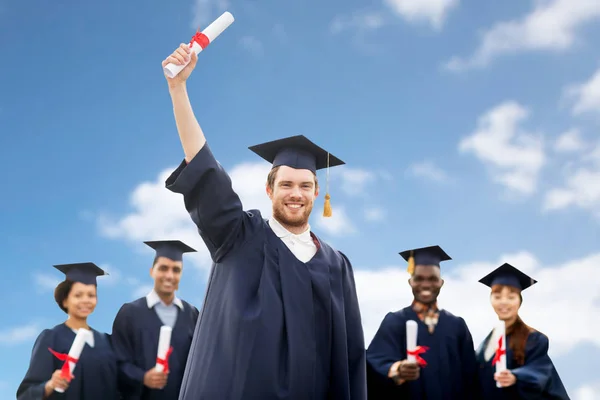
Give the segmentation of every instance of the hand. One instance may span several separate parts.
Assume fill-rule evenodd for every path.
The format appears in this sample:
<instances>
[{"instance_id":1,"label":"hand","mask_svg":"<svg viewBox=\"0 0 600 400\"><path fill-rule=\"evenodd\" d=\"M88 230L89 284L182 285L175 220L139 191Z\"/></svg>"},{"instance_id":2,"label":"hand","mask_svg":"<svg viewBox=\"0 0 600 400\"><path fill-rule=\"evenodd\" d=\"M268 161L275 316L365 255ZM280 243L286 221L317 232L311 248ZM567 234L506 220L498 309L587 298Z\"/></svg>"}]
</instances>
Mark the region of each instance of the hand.
<instances>
[{"instance_id":1,"label":"hand","mask_svg":"<svg viewBox=\"0 0 600 400\"><path fill-rule=\"evenodd\" d=\"M46 382L45 387L45 393L49 394L56 389L61 389L66 390L69 385L68 381L62 377L62 370L55 370L50 380Z\"/></svg>"},{"instance_id":2,"label":"hand","mask_svg":"<svg viewBox=\"0 0 600 400\"><path fill-rule=\"evenodd\" d=\"M420 368L417 363L411 362L406 361L408 360L402 360L394 364L390 369L389 377L393 379L396 384L400 385L406 381L410 381L417 380L420 375Z\"/></svg>"},{"instance_id":3,"label":"hand","mask_svg":"<svg viewBox=\"0 0 600 400\"><path fill-rule=\"evenodd\" d=\"M154 367L145 373L143 381L144 385L152 389L163 389L167 382L167 374L163 372L157 371Z\"/></svg>"},{"instance_id":4,"label":"hand","mask_svg":"<svg viewBox=\"0 0 600 400\"><path fill-rule=\"evenodd\" d=\"M197 61L197 55L190 49L189 44L182 43L175 51L162 62L163 69L167 64L172 63L178 65L182 65L189 61L189 63L178 75L173 78L169 78L165 76L168 82L170 88L185 84L185 82L195 68Z\"/></svg>"},{"instance_id":5,"label":"hand","mask_svg":"<svg viewBox=\"0 0 600 400\"><path fill-rule=\"evenodd\" d=\"M514 374L508 370L505 370L494 374L494 379L498 382L500 383L501 387L508 387L514 385L516 382L516 378Z\"/></svg>"}]
</instances>

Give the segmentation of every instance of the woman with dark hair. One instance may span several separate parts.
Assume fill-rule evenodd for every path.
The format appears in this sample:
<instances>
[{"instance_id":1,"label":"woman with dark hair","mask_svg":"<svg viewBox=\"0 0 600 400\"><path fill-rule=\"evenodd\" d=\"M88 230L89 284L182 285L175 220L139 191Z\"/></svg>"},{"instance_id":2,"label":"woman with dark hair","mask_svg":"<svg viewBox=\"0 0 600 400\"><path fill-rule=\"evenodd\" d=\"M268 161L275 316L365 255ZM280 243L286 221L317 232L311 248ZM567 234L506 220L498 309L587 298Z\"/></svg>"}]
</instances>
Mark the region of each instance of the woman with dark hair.
<instances>
[{"instance_id":1,"label":"woman with dark hair","mask_svg":"<svg viewBox=\"0 0 600 400\"><path fill-rule=\"evenodd\" d=\"M93 263L80 263L54 266L66 275L66 279L57 286L54 293L56 303L68 316L66 321L50 329L43 330L36 340L27 372L17 391L17 400L65 399L70 400L118 400L120 396L117 387L117 371L116 358L111 347L109 335L93 330L88 324L87 318L95 309L97 302L97 290L96 277L107 274ZM81 328L90 332L78 360L70 360L68 355L77 333ZM71 361L75 361L75 368L70 370Z\"/></svg>"},{"instance_id":2,"label":"woman with dark hair","mask_svg":"<svg viewBox=\"0 0 600 400\"><path fill-rule=\"evenodd\" d=\"M548 354L549 341L547 336L525 324L517 313L523 301L521 292L537 282L510 264L504 264L479 281L491 288L491 304L499 319L505 322L505 344L506 370L496 373L495 361L500 337L502 332L491 331L475 353L480 366L480 382L483 400L519 400L540 399L569 400L569 397Z\"/></svg>"}]
</instances>

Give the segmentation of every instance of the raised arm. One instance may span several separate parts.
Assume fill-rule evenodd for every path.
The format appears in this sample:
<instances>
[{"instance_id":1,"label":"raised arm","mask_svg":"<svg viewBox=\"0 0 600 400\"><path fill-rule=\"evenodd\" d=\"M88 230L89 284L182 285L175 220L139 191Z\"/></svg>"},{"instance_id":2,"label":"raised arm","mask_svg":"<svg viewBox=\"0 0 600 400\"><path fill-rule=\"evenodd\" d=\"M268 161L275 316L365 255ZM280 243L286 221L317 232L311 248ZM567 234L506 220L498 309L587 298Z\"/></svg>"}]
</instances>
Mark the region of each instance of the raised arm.
<instances>
[{"instance_id":1,"label":"raised arm","mask_svg":"<svg viewBox=\"0 0 600 400\"><path fill-rule=\"evenodd\" d=\"M195 53L191 52L187 45L183 44L163 62L163 67L168 63L182 64L188 56L192 58L190 62L174 79L166 78L173 106L175 120L180 139L186 158L177 169L166 181L166 187L170 190L183 195L186 208L197 227L215 262L232 249L239 234L244 214L240 199L233 189L230 177L214 157L191 106L185 82L195 67L197 59Z\"/></svg>"}]
</instances>

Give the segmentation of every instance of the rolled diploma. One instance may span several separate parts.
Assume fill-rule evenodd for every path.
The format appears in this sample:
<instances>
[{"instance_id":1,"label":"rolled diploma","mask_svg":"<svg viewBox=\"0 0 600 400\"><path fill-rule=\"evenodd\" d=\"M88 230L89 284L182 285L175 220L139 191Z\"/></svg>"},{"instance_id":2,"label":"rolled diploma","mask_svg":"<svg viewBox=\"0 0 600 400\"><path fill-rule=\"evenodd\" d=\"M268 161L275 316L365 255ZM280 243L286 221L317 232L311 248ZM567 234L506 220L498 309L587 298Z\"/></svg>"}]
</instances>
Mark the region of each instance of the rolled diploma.
<instances>
[{"instance_id":1,"label":"rolled diploma","mask_svg":"<svg viewBox=\"0 0 600 400\"><path fill-rule=\"evenodd\" d=\"M408 352L412 352L416 349L417 343L418 326L416 321L412 320L406 320L406 330L407 350L407 361L410 362L416 363L416 358L414 355L408 354Z\"/></svg>"},{"instance_id":2,"label":"rolled diploma","mask_svg":"<svg viewBox=\"0 0 600 400\"><path fill-rule=\"evenodd\" d=\"M89 341L88 336L92 334L88 329L80 328L77 333L75 338L72 344L68 354L70 358L73 358L78 360L81 354L84 347L85 343ZM69 361L69 368L72 375L76 365L77 364ZM60 388L55 388L54 390L60 393L64 393L64 390Z\"/></svg>"},{"instance_id":3,"label":"rolled diploma","mask_svg":"<svg viewBox=\"0 0 600 400\"><path fill-rule=\"evenodd\" d=\"M164 325L160 328L158 347L157 354L157 358L164 359L166 356L167 352L170 347L172 328L168 326ZM155 369L160 372L163 372L164 368L163 364L156 363Z\"/></svg>"},{"instance_id":4,"label":"rolled diploma","mask_svg":"<svg viewBox=\"0 0 600 400\"><path fill-rule=\"evenodd\" d=\"M225 12L202 31L202 32L208 39L210 44L227 28L234 22L234 18L230 12ZM168 78L173 78L181 72L189 62L182 65L178 65L170 63L165 66L164 71ZM195 41L192 46L192 50L198 55L203 49Z\"/></svg>"},{"instance_id":5,"label":"rolled diploma","mask_svg":"<svg viewBox=\"0 0 600 400\"><path fill-rule=\"evenodd\" d=\"M497 332L496 338L497 342L502 337L502 350L506 351L506 333L505 335L506 329L505 322L500 320L496 328ZM506 356L504 353L500 358L496 364L496 373L503 371L507 369L506 364ZM496 382L497 387L501 387L500 382Z\"/></svg>"}]
</instances>

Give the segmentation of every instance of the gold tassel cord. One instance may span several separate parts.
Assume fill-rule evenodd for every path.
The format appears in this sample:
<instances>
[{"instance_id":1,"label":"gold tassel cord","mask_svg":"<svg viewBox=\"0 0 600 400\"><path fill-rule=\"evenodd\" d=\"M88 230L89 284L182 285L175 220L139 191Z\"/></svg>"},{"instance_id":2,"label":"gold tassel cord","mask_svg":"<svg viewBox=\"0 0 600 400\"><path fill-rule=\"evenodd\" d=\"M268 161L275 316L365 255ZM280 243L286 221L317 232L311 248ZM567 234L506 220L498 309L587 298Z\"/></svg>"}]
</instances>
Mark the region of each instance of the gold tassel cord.
<instances>
[{"instance_id":1,"label":"gold tassel cord","mask_svg":"<svg viewBox=\"0 0 600 400\"><path fill-rule=\"evenodd\" d=\"M326 217L330 217L332 216L332 212L331 203L330 201L331 197L329 193L329 164L330 158L328 152L327 159L326 180L326 192L324 205L323 216Z\"/></svg>"},{"instance_id":2,"label":"gold tassel cord","mask_svg":"<svg viewBox=\"0 0 600 400\"><path fill-rule=\"evenodd\" d=\"M411 276L414 274L415 266L415 262L413 253L415 253L412 250L408 261L407 271Z\"/></svg>"}]
</instances>

